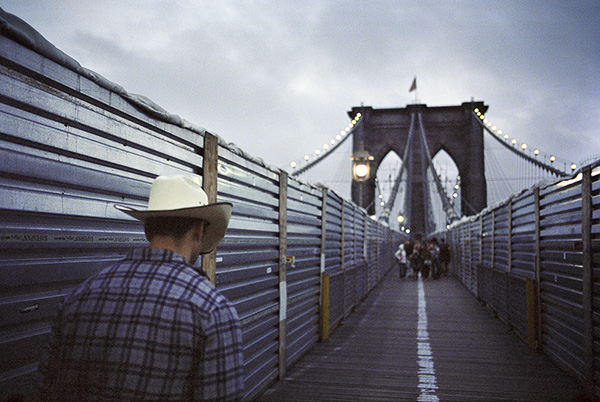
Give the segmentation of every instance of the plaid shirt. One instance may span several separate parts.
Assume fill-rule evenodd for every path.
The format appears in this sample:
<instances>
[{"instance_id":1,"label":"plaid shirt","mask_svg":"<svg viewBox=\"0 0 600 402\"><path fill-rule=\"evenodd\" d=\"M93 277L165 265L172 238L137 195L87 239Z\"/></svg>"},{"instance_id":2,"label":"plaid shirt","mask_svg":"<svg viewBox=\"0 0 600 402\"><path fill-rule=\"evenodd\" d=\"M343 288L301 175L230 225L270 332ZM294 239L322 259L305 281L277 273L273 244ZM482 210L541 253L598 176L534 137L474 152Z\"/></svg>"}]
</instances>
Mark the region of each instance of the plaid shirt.
<instances>
[{"instance_id":1,"label":"plaid shirt","mask_svg":"<svg viewBox=\"0 0 600 402\"><path fill-rule=\"evenodd\" d=\"M146 249L133 251L127 258L92 277L65 299L54 323L49 351L41 366L43 378L41 396L44 401L218 401L239 400L243 397L244 375L241 333L238 315L233 305L212 286L206 277L190 266L182 256L166 250Z\"/></svg>"}]
</instances>

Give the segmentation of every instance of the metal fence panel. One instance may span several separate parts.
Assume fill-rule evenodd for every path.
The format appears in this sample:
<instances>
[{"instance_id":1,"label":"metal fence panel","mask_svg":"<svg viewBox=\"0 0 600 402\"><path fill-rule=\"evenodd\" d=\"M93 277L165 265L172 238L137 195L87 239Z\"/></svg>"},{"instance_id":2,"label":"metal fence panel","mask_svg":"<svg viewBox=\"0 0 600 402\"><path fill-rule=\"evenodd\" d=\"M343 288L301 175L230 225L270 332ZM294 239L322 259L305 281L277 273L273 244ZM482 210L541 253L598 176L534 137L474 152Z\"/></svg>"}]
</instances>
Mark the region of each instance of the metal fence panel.
<instances>
[{"instance_id":1,"label":"metal fence panel","mask_svg":"<svg viewBox=\"0 0 600 402\"><path fill-rule=\"evenodd\" d=\"M378 281L378 267L380 263L379 256L380 243L377 232L378 228L377 223L373 220L369 219L367 223L368 223L368 237L369 241L368 246L368 264L369 291L373 288Z\"/></svg>"},{"instance_id":2,"label":"metal fence panel","mask_svg":"<svg viewBox=\"0 0 600 402\"><path fill-rule=\"evenodd\" d=\"M493 265L493 259L494 237L494 213L490 213L483 216L482 229L482 252L483 254L481 258L484 265L490 269Z\"/></svg>"},{"instance_id":3,"label":"metal fence panel","mask_svg":"<svg viewBox=\"0 0 600 402\"><path fill-rule=\"evenodd\" d=\"M508 205L504 205L495 210L494 223L494 254L493 258L494 264L493 268L502 271L509 271L508 263L509 245L508 212Z\"/></svg>"},{"instance_id":4,"label":"metal fence panel","mask_svg":"<svg viewBox=\"0 0 600 402\"><path fill-rule=\"evenodd\" d=\"M600 312L600 278L600 162L596 162L571 178L523 192L502 205L481 212L478 216L451 226L449 234L456 256L452 271L467 287L470 281L465 267L478 257L476 248L464 246L465 240L472 241L474 219L482 219L481 263L477 271L478 284L477 295L490 306L532 347L538 347L564 369L594 390L596 396L600 396Z\"/></svg>"},{"instance_id":5,"label":"metal fence panel","mask_svg":"<svg viewBox=\"0 0 600 402\"><path fill-rule=\"evenodd\" d=\"M503 271L496 270L492 270L491 280L492 282L492 296L491 305L501 319L508 321L508 276L507 272Z\"/></svg>"},{"instance_id":6,"label":"metal fence panel","mask_svg":"<svg viewBox=\"0 0 600 402\"><path fill-rule=\"evenodd\" d=\"M288 365L292 364L317 342L319 329L319 300L321 257L321 223L322 191L304 184L290 180L288 187L287 216L287 255L294 257L294 264L288 265L287 274L287 316L288 316L286 332Z\"/></svg>"},{"instance_id":7,"label":"metal fence panel","mask_svg":"<svg viewBox=\"0 0 600 402\"><path fill-rule=\"evenodd\" d=\"M526 283L526 279L519 275L508 274L507 293L507 317L508 321L513 328L522 339L527 339L528 335L528 327Z\"/></svg>"},{"instance_id":8,"label":"metal fence panel","mask_svg":"<svg viewBox=\"0 0 600 402\"><path fill-rule=\"evenodd\" d=\"M368 269L366 255L367 234L365 230L366 225L366 221L368 218L367 214L357 209L355 212L355 244L356 266L356 293L357 301L361 300L368 294Z\"/></svg>"},{"instance_id":9,"label":"metal fence panel","mask_svg":"<svg viewBox=\"0 0 600 402\"><path fill-rule=\"evenodd\" d=\"M540 214L541 240L540 287L542 306L542 341L545 352L564 368L580 378L584 370L583 339L582 298L582 251L578 246L581 242L581 178L568 181L563 181L540 190Z\"/></svg>"},{"instance_id":10,"label":"metal fence panel","mask_svg":"<svg viewBox=\"0 0 600 402\"><path fill-rule=\"evenodd\" d=\"M600 167L596 167L592 172L592 185L591 198L592 211L591 234L591 247L592 291L592 305L593 343L593 350L594 358L592 362L594 371L594 375L595 395L600 395Z\"/></svg>"},{"instance_id":11,"label":"metal fence panel","mask_svg":"<svg viewBox=\"0 0 600 402\"><path fill-rule=\"evenodd\" d=\"M470 249L469 254L471 255L469 267L467 267L468 271L465 284L470 291L474 294L477 294L477 266L481 261L482 233L482 225L481 218L471 221L470 230Z\"/></svg>"},{"instance_id":12,"label":"metal fence panel","mask_svg":"<svg viewBox=\"0 0 600 402\"><path fill-rule=\"evenodd\" d=\"M535 238L535 213L534 196L532 191L528 191L513 200L512 209L511 242L511 273L530 279L534 279L535 249L536 245Z\"/></svg>"},{"instance_id":13,"label":"metal fence panel","mask_svg":"<svg viewBox=\"0 0 600 402\"><path fill-rule=\"evenodd\" d=\"M279 223L279 178L278 174L238 155L223 147L219 147L219 178L218 187L220 200L234 203L234 209L226 237L218 246L216 285L233 302L241 319L245 347L244 352L246 368L246 389L252 393L266 382L275 379L278 373L278 362L277 355L279 334L278 330L279 314Z\"/></svg>"},{"instance_id":14,"label":"metal fence panel","mask_svg":"<svg viewBox=\"0 0 600 402\"><path fill-rule=\"evenodd\" d=\"M326 273L330 276L341 272L342 268L342 199L334 191L329 191L326 203L326 244L325 267Z\"/></svg>"},{"instance_id":15,"label":"metal fence panel","mask_svg":"<svg viewBox=\"0 0 600 402\"><path fill-rule=\"evenodd\" d=\"M354 218L354 208L353 204L344 202L343 207L343 251L344 255L343 259L344 263L344 312L347 316L354 306L355 300L355 282L356 278L355 273L355 256L354 237L355 233Z\"/></svg>"},{"instance_id":16,"label":"metal fence panel","mask_svg":"<svg viewBox=\"0 0 600 402\"><path fill-rule=\"evenodd\" d=\"M288 319L286 325L287 353L288 365L292 364L318 341L319 307L320 274L322 194L321 190L290 179L288 187L287 216L287 255L294 257L294 264L288 265L287 274L287 313Z\"/></svg>"},{"instance_id":17,"label":"metal fence panel","mask_svg":"<svg viewBox=\"0 0 600 402\"><path fill-rule=\"evenodd\" d=\"M242 323L247 390L249 398L256 395L281 373L280 345L285 337L285 366L292 364L317 341L321 282L321 241L325 227L324 271L330 276L330 328L334 328L394 265L393 253L402 237L367 216L363 209L329 191L325 205L326 221L322 226L322 190L288 178L285 198L280 191L281 180L287 176L221 141L217 150L218 162L205 155L204 140L208 135L203 130L144 105L105 82L56 63L4 36L0 36L0 252L0 355L0 394L31 392L38 380L36 370L49 330L49 324L64 296L79 283L136 247L147 245L141 224L113 208L115 203L145 208L152 180L157 176L190 173L202 175L206 159L217 162L217 199L235 204L229 228L216 253L216 285L235 305ZM280 266L283 239L287 255L294 257L294 263L285 266L285 284Z\"/></svg>"},{"instance_id":18,"label":"metal fence panel","mask_svg":"<svg viewBox=\"0 0 600 402\"><path fill-rule=\"evenodd\" d=\"M2 123L0 135L0 235L1 239L0 288L1 295L0 348L2 355L0 388L5 396L18 391L32 392L37 381L37 366L49 332L49 325L59 303L74 286L112 262L119 260L132 248L146 244L141 226L112 207L114 203L141 204L147 197L151 180L159 173L173 174L197 171L202 163L201 134L165 124L151 125L151 120L122 98L113 96L108 90L0 35L0 119Z\"/></svg>"}]
</instances>

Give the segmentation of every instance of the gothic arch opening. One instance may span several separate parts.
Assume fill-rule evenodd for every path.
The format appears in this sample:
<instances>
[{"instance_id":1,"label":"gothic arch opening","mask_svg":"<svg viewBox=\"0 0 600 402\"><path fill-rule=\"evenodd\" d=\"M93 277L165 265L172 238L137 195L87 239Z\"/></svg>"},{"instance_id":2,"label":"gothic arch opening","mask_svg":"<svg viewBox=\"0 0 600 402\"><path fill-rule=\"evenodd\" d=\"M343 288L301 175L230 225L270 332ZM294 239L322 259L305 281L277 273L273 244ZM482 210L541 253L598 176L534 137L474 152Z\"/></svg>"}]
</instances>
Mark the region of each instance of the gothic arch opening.
<instances>
[{"instance_id":1,"label":"gothic arch opening","mask_svg":"<svg viewBox=\"0 0 600 402\"><path fill-rule=\"evenodd\" d=\"M433 165L442 185L443 190L448 197L456 212L460 215L461 196L460 179L458 167L454 160L444 149L440 149L432 159ZM433 221L437 230L444 230L447 224L447 217L443 209L442 203L434 181L431 170L428 174L428 178L430 181L430 189L432 204Z\"/></svg>"},{"instance_id":2,"label":"gothic arch opening","mask_svg":"<svg viewBox=\"0 0 600 402\"><path fill-rule=\"evenodd\" d=\"M383 210L390 201L394 203L390 213L390 226L394 229L400 230L400 225L396 219L401 212L404 205L405 192L407 179L405 172L397 192L393 200L391 198L396 179L402 167L403 163L402 159L394 150L390 150L382 160L378 167L375 180L376 184L375 188L376 194L374 202L375 204L375 214L380 217Z\"/></svg>"}]
</instances>

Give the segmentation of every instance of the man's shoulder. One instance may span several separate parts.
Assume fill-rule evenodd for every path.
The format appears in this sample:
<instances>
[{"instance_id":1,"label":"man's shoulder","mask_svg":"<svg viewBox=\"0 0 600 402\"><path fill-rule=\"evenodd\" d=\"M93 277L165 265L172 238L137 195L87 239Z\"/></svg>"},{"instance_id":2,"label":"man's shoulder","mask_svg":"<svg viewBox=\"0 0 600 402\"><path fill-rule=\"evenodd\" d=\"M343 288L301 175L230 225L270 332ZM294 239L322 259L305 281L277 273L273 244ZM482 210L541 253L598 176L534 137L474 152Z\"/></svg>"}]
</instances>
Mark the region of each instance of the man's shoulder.
<instances>
[{"instance_id":1,"label":"man's shoulder","mask_svg":"<svg viewBox=\"0 0 600 402\"><path fill-rule=\"evenodd\" d=\"M146 288L151 291L161 292L165 294L172 293L171 296L177 297L200 292L210 293L212 286L206 276L184 261L172 260L156 261L134 258L130 254L126 258L109 265L90 277L72 292L67 300L79 297L83 293L93 292L102 289L107 290L112 288L121 292L131 290Z\"/></svg>"}]
</instances>

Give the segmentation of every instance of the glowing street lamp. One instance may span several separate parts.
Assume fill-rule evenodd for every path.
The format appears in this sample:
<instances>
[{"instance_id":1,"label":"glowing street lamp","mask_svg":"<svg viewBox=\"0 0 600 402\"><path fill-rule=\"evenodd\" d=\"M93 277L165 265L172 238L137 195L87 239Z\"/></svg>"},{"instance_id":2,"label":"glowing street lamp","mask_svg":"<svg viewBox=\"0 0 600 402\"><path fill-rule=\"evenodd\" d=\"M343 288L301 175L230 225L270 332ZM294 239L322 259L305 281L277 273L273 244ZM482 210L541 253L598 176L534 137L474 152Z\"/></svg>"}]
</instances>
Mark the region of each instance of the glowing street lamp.
<instances>
[{"instance_id":1,"label":"glowing street lamp","mask_svg":"<svg viewBox=\"0 0 600 402\"><path fill-rule=\"evenodd\" d=\"M362 142L359 145L359 149L350 158L353 162L353 166L352 171L353 175L353 179L358 182L362 182L368 180L370 176L370 161L374 160L374 157L364 150L364 146Z\"/></svg>"}]
</instances>

